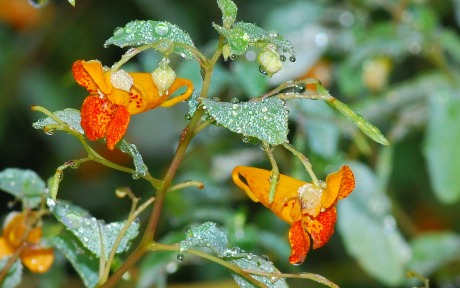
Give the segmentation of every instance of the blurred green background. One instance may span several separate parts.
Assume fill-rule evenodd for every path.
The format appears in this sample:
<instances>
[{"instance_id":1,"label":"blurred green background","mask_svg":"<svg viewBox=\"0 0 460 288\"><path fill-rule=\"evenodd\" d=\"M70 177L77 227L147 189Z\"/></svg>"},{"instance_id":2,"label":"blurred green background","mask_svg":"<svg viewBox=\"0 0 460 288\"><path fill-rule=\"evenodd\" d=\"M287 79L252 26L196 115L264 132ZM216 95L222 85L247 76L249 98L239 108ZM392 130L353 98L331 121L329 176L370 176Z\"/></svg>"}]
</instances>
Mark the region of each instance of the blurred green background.
<instances>
[{"instance_id":1,"label":"blurred green background","mask_svg":"<svg viewBox=\"0 0 460 288\"><path fill-rule=\"evenodd\" d=\"M168 195L159 233L165 242L180 241L186 227L207 221L217 222L228 234L231 244L255 253L268 255L282 272L309 272L321 274L343 287L403 287L422 286L422 282L408 279L405 272L414 270L430 279L431 287L460 287L460 147L460 33L460 0L378 0L318 1L247 0L235 1L239 8L238 19L278 32L293 42L297 53L297 62L286 64L284 70L270 79L259 74L254 51L234 61L220 62L214 73L211 96L227 101L235 97L244 100L257 96L283 81L308 77L319 78L332 95L350 105L381 130L392 143L385 148L369 140L348 121L318 101L290 101L290 142L308 157L320 178L347 162L355 172L357 187L349 199L339 204L339 220L329 245L310 253L305 263L298 268L288 265L287 226L261 205L253 203L230 182L230 172L237 164L270 167L259 145L243 143L241 137L216 126L209 127L194 140L176 181L193 179L205 182L205 190L188 189ZM189 33L197 46L209 56L215 47L217 34L210 23L222 21L220 12L214 0L110 1L77 0L75 9L64 0L54 0L38 10L24 0L0 0L0 152L0 170L9 167L30 168L47 180L63 162L84 156L84 150L72 136L57 133L52 137L33 129L31 123L44 116L30 110L31 105L41 105L54 112L69 107L79 109L87 92L74 82L70 68L77 59L98 59L108 66L119 60L125 50L115 47L103 48L103 44L116 29L135 19L165 20L176 24ZM129 186L138 195L151 195L152 191L146 183L95 164L86 164L74 170L66 170L58 197L70 200L87 209L96 217L109 221L119 220L126 216L130 202L113 197L116 186ZM186 124L187 104L169 109L158 109L132 118L126 139L137 146L152 174L160 178L174 153L180 131ZM180 264L172 253L148 255L125 287L148 287L212 283L211 287L234 285L227 270L187 255ZM40 276L38 284L27 278L22 287L60 287L69 281L80 285L71 268L58 258L53 271ZM300 164L284 150L276 148L275 153L282 173L308 180ZM201 84L198 66L193 62L174 58L172 64L179 76L192 79L198 89ZM128 64L127 68L140 71L153 71L161 57L148 51ZM94 144L100 153L121 164L132 165L128 157L118 152L108 152L103 144ZM14 204L6 194L0 194L0 212L4 216ZM293 287L324 287L309 281L290 281Z\"/></svg>"}]
</instances>

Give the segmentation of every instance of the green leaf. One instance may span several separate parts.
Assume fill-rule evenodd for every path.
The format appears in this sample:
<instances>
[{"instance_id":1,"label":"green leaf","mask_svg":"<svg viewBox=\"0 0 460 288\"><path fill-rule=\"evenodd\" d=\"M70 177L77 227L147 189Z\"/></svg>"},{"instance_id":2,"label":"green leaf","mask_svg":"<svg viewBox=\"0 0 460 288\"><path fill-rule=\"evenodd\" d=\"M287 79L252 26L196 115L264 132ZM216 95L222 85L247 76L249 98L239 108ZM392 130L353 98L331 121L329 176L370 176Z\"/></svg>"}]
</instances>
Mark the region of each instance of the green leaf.
<instances>
[{"instance_id":1,"label":"green leaf","mask_svg":"<svg viewBox=\"0 0 460 288\"><path fill-rule=\"evenodd\" d=\"M217 3L219 8L222 12L222 16L223 26L227 28L230 28L234 22L236 18L237 14L237 7L235 3L233 1L229 0L217 0Z\"/></svg>"},{"instance_id":2,"label":"green leaf","mask_svg":"<svg viewBox=\"0 0 460 288\"><path fill-rule=\"evenodd\" d=\"M457 62L460 62L460 38L458 34L458 33L453 30L451 30L443 29L434 34L433 36L437 37L440 46L444 48L446 52L450 54ZM457 2L460 3L460 1Z\"/></svg>"},{"instance_id":3,"label":"green leaf","mask_svg":"<svg viewBox=\"0 0 460 288\"><path fill-rule=\"evenodd\" d=\"M99 259L89 252L75 236L69 231L64 230L58 235L50 239L49 238L49 243L60 251L71 264L79 275L83 282L86 287L94 287L97 285L99 276Z\"/></svg>"},{"instance_id":4,"label":"green leaf","mask_svg":"<svg viewBox=\"0 0 460 288\"><path fill-rule=\"evenodd\" d=\"M255 271L273 273L279 273L279 272L270 260L266 259L254 254L246 252L237 247L232 248L228 248L228 240L226 235L222 230L218 228L216 224L212 222L207 222L197 226L189 228L186 233L186 239L180 242L180 250L185 251L194 246L203 247L207 247L215 251L219 257L244 269ZM279 278L274 280L271 278L255 275L251 275L253 278L269 287L288 287L284 278ZM247 280L236 274L232 274L235 280L240 287L253 287Z\"/></svg>"},{"instance_id":5,"label":"green leaf","mask_svg":"<svg viewBox=\"0 0 460 288\"><path fill-rule=\"evenodd\" d=\"M380 144L385 145L389 145L388 141L383 135L378 128L373 125L369 122L362 116L354 110L344 103L335 98L331 97L327 102L330 106L345 116L349 120L353 122L358 128L370 138Z\"/></svg>"},{"instance_id":6,"label":"green leaf","mask_svg":"<svg viewBox=\"0 0 460 288\"><path fill-rule=\"evenodd\" d=\"M102 247L104 248L104 257L108 257L115 243L116 239L125 225L126 221L114 222L107 224L91 216L87 211L80 207L72 204L59 201L55 201L49 198L47 202L49 209L58 221L65 225L68 230L80 240L83 246L100 258L101 257ZM119 244L116 250L116 253L121 253L128 250L131 240L138 236L139 224L136 220L129 227Z\"/></svg>"},{"instance_id":7,"label":"green leaf","mask_svg":"<svg viewBox=\"0 0 460 288\"><path fill-rule=\"evenodd\" d=\"M429 116L427 130L425 135L424 152L428 165L428 169L433 189L437 197L444 203L454 203L460 199L460 153L458 153L458 144L460 140L460 134L457 132L460 131L460 98L455 94L458 92L447 89L440 89L437 93L429 96Z\"/></svg>"},{"instance_id":8,"label":"green leaf","mask_svg":"<svg viewBox=\"0 0 460 288\"><path fill-rule=\"evenodd\" d=\"M28 208L36 208L47 193L46 186L45 182L33 171L29 170L25 170L16 168L8 168L0 172L0 189L11 194L22 201L23 205Z\"/></svg>"},{"instance_id":9,"label":"green leaf","mask_svg":"<svg viewBox=\"0 0 460 288\"><path fill-rule=\"evenodd\" d=\"M295 56L295 54L292 43L276 33L271 33L251 23L242 22L238 22L230 29L225 28L213 23L213 27L222 35L227 39L232 54L241 55L245 53L250 46L255 46L262 47L268 44L273 44L277 49Z\"/></svg>"},{"instance_id":10,"label":"green leaf","mask_svg":"<svg viewBox=\"0 0 460 288\"><path fill-rule=\"evenodd\" d=\"M22 276L23 266L20 260L18 258L10 268L7 273L5 277L1 287L7 288L11 288L15 287L19 285L22 279ZM0 260L0 271L2 271L4 267L10 259L6 257Z\"/></svg>"},{"instance_id":11,"label":"green leaf","mask_svg":"<svg viewBox=\"0 0 460 288\"><path fill-rule=\"evenodd\" d=\"M411 269L423 275L428 276L430 275L442 266L447 264L450 262L460 258L460 236L454 233L445 231L446 232L432 232L419 235L414 239L412 240L411 245L413 252L411 261L408 266Z\"/></svg>"},{"instance_id":12,"label":"green leaf","mask_svg":"<svg viewBox=\"0 0 460 288\"><path fill-rule=\"evenodd\" d=\"M122 139L118 144L121 151L129 155L133 158L133 161L135 168L136 171L132 178L138 178L141 176L145 176L148 172L148 168L143 161L142 155L139 152L136 146L133 144L128 143L126 140Z\"/></svg>"},{"instance_id":13,"label":"green leaf","mask_svg":"<svg viewBox=\"0 0 460 288\"><path fill-rule=\"evenodd\" d=\"M222 230L217 227L216 223L210 222L206 222L198 226L189 227L186 232L186 239L180 242L180 250L184 251L194 246L207 247L215 251L221 256L227 249L228 244L228 240L226 234Z\"/></svg>"},{"instance_id":14,"label":"green leaf","mask_svg":"<svg viewBox=\"0 0 460 288\"><path fill-rule=\"evenodd\" d=\"M202 102L208 114L214 118L217 123L236 133L246 136L255 137L272 145L277 145L287 143L288 125L288 112L284 102L277 97L271 97L260 101L239 103L218 102L208 99L202 99Z\"/></svg>"},{"instance_id":15,"label":"green leaf","mask_svg":"<svg viewBox=\"0 0 460 288\"><path fill-rule=\"evenodd\" d=\"M362 268L375 278L389 286L398 286L404 281L405 277L406 267L411 255L410 247L406 242L397 228L395 218L390 214L391 210L390 201L379 186L379 182L374 174L368 167L358 163L351 163L350 166L357 180L355 189L351 195L346 199L338 204L338 229L342 237L347 252L356 259Z\"/></svg>"},{"instance_id":16,"label":"green leaf","mask_svg":"<svg viewBox=\"0 0 460 288\"><path fill-rule=\"evenodd\" d=\"M135 20L126 24L126 26L115 29L114 35L105 42L104 47L108 47L110 45L115 45L121 47L131 46L135 47L143 45L153 44L158 41L165 40L169 40L154 48L158 50L163 50L168 48L171 42L179 45L175 46L173 51L183 57L188 59L192 59L193 55L188 48L182 46L194 47L194 44L188 33L185 32L177 26L166 21L155 21L151 20L145 21Z\"/></svg>"},{"instance_id":17,"label":"green leaf","mask_svg":"<svg viewBox=\"0 0 460 288\"><path fill-rule=\"evenodd\" d=\"M61 111L57 111L53 112L55 116L64 122L69 125L69 127L81 134L85 135L80 123L81 121L80 111L75 109L67 108ZM40 130L44 129L48 125L54 124L58 124L56 121L49 117L47 117L38 120L38 121L32 124L33 128Z\"/></svg>"}]
</instances>

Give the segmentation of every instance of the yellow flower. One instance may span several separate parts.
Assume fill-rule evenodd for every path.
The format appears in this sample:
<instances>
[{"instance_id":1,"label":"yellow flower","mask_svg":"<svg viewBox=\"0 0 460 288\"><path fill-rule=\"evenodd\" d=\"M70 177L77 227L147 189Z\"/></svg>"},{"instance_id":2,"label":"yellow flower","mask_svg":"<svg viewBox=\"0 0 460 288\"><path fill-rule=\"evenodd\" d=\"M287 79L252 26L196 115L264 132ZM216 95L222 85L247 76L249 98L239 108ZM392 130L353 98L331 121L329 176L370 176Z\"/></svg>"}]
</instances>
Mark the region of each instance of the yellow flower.
<instances>
[{"instance_id":1,"label":"yellow flower","mask_svg":"<svg viewBox=\"0 0 460 288\"><path fill-rule=\"evenodd\" d=\"M79 60L73 64L72 69L74 77L77 83L87 89L90 94L85 100L82 106L81 113L81 125L88 139L94 141L100 139L105 139L108 147L111 151L119 141L123 138L130 120L130 115L141 113L160 106L165 107L170 107L189 98L193 92L193 85L190 80L176 77L166 92L160 93L154 83L151 73L130 73L120 70L113 72L109 70L104 70L101 63L96 60L87 61ZM182 94L174 98L168 99L176 90L185 86L187 90Z\"/></svg>"},{"instance_id":2,"label":"yellow flower","mask_svg":"<svg viewBox=\"0 0 460 288\"><path fill-rule=\"evenodd\" d=\"M280 175L273 203L269 203L268 194L269 196L271 171L252 167L239 166L234 168L232 175L233 180L236 185L245 191L248 196L255 202L260 202L275 213L279 217L291 225L289 232L289 240L291 248L290 264L297 265L303 263L310 248L310 237L313 242L313 250L325 245L333 234L337 215L335 206L338 200L345 198L353 191L355 183L354 176L349 166L344 166L338 171L328 175L325 182L321 182L319 187L311 183L301 181L285 175Z\"/></svg>"},{"instance_id":3,"label":"yellow flower","mask_svg":"<svg viewBox=\"0 0 460 288\"><path fill-rule=\"evenodd\" d=\"M3 233L3 237L0 237L0 260L4 258L12 255L19 249L23 249L20 253L20 258L25 266L31 271L37 273L43 273L49 270L54 260L54 256L53 249L49 247L45 247L40 244L40 241L42 237L42 231L41 227L34 227L29 230L26 222L27 220L24 213L14 212L10 213L5 221Z\"/></svg>"}]
</instances>

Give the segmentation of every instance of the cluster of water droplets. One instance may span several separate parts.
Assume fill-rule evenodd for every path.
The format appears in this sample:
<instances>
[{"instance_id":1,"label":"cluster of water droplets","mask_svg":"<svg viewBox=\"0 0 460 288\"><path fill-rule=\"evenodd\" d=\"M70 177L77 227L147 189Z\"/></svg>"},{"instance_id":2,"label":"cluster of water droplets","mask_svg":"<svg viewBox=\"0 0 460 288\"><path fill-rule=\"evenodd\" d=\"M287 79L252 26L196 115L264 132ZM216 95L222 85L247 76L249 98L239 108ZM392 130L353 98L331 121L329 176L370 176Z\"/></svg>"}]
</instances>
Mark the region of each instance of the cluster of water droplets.
<instances>
[{"instance_id":1,"label":"cluster of water droplets","mask_svg":"<svg viewBox=\"0 0 460 288\"><path fill-rule=\"evenodd\" d=\"M133 162L135 167L135 171L132 175L133 180L137 180L147 175L148 171L148 168L144 162L142 156L135 145L127 142L127 141L123 139L120 143L120 150L125 153L129 155L133 158Z\"/></svg>"},{"instance_id":2,"label":"cluster of water droplets","mask_svg":"<svg viewBox=\"0 0 460 288\"><path fill-rule=\"evenodd\" d=\"M83 246L99 257L102 255L101 250L104 246L104 254L107 258L118 236L125 225L125 221L117 222L106 224L103 220L99 220L92 216L85 210L75 205L47 198L47 205L52 213L56 218L60 222L79 239ZM130 241L136 237L140 226L139 221L134 221L130 226L118 246L115 252L120 253L126 250L129 246Z\"/></svg>"},{"instance_id":3,"label":"cluster of water droplets","mask_svg":"<svg viewBox=\"0 0 460 288\"><path fill-rule=\"evenodd\" d=\"M160 40L171 40L171 42L176 42L194 47L194 43L188 33L185 32L177 26L165 21L154 21L150 20L146 21L137 20L127 23L125 27L119 27L114 30L114 35L105 42L104 46L115 45L120 47L133 46L139 46L148 44L152 44ZM182 47L175 47L174 51L184 58L191 59L193 58L193 54L188 50ZM169 43L166 43L160 47L166 49Z\"/></svg>"},{"instance_id":4,"label":"cluster of water droplets","mask_svg":"<svg viewBox=\"0 0 460 288\"><path fill-rule=\"evenodd\" d=\"M85 134L80 124L81 120L80 111L72 108L66 108L65 110L53 112L55 116L64 122L72 129L80 133L81 134ZM44 130L47 135L53 135L56 130L54 129L47 129L46 126L50 125L54 125L58 124L56 121L49 117L45 117L47 118L42 118L32 124L33 128L40 130Z\"/></svg>"},{"instance_id":5,"label":"cluster of water droplets","mask_svg":"<svg viewBox=\"0 0 460 288\"><path fill-rule=\"evenodd\" d=\"M0 172L0 189L9 193L13 195L16 199L21 199L23 203L26 207L33 208L37 207L39 205L44 194L48 192L45 183L34 171L26 169L25 170L16 168L8 168Z\"/></svg>"}]
</instances>

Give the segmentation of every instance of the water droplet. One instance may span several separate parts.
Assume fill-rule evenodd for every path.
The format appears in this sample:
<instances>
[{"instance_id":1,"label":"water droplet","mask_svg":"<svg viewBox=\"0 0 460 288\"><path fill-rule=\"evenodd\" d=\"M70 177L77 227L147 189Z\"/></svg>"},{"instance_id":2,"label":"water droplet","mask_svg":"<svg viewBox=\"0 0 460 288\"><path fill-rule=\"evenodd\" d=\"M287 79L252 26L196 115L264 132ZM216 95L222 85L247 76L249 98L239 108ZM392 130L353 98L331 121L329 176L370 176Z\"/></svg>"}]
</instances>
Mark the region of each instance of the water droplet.
<instances>
[{"instance_id":1,"label":"water droplet","mask_svg":"<svg viewBox=\"0 0 460 288\"><path fill-rule=\"evenodd\" d=\"M185 232L188 237L194 236L193 235L193 231L191 227L186 227Z\"/></svg>"},{"instance_id":2,"label":"water droplet","mask_svg":"<svg viewBox=\"0 0 460 288\"><path fill-rule=\"evenodd\" d=\"M238 107L238 104L235 104L231 107L235 110L238 109L239 105Z\"/></svg>"},{"instance_id":3,"label":"water droplet","mask_svg":"<svg viewBox=\"0 0 460 288\"><path fill-rule=\"evenodd\" d=\"M166 23L158 23L155 27L154 29L157 34L161 36L163 36L167 34L169 32L169 28Z\"/></svg>"},{"instance_id":4,"label":"water droplet","mask_svg":"<svg viewBox=\"0 0 460 288\"><path fill-rule=\"evenodd\" d=\"M117 27L116 29L115 27L113 34L115 35L113 36L118 36L122 35L122 34L124 31L125 30L121 27Z\"/></svg>"},{"instance_id":5,"label":"water droplet","mask_svg":"<svg viewBox=\"0 0 460 288\"><path fill-rule=\"evenodd\" d=\"M296 61L296 57L294 56L290 56L289 59L290 62L295 62Z\"/></svg>"},{"instance_id":6,"label":"water droplet","mask_svg":"<svg viewBox=\"0 0 460 288\"><path fill-rule=\"evenodd\" d=\"M267 71L260 65L259 68L259 72L263 75L268 75Z\"/></svg>"},{"instance_id":7,"label":"water droplet","mask_svg":"<svg viewBox=\"0 0 460 288\"><path fill-rule=\"evenodd\" d=\"M69 213L67 214L61 218L62 223L66 226L71 229L75 229L79 228L81 224L80 217L78 214L73 213Z\"/></svg>"},{"instance_id":8,"label":"water droplet","mask_svg":"<svg viewBox=\"0 0 460 288\"><path fill-rule=\"evenodd\" d=\"M126 28L124 29L127 34L129 34L133 33L133 30L130 28Z\"/></svg>"},{"instance_id":9,"label":"water droplet","mask_svg":"<svg viewBox=\"0 0 460 288\"><path fill-rule=\"evenodd\" d=\"M53 199L49 198L47 198L46 203L47 205L50 209L51 210L55 207L56 203Z\"/></svg>"},{"instance_id":10,"label":"water droplet","mask_svg":"<svg viewBox=\"0 0 460 288\"><path fill-rule=\"evenodd\" d=\"M202 108L205 110L207 109L207 106L204 105Z\"/></svg>"},{"instance_id":11,"label":"water droplet","mask_svg":"<svg viewBox=\"0 0 460 288\"><path fill-rule=\"evenodd\" d=\"M268 256L264 254L265 255L261 255L261 258L267 261L270 261L269 256Z\"/></svg>"},{"instance_id":12,"label":"water droplet","mask_svg":"<svg viewBox=\"0 0 460 288\"><path fill-rule=\"evenodd\" d=\"M250 141L250 137L246 136L244 136L243 135L242 140L244 143L248 143Z\"/></svg>"},{"instance_id":13,"label":"water droplet","mask_svg":"<svg viewBox=\"0 0 460 288\"><path fill-rule=\"evenodd\" d=\"M55 128L48 128L46 125L43 129L45 133L45 134L50 135L55 135L53 134L57 131L56 130Z\"/></svg>"},{"instance_id":14,"label":"water droplet","mask_svg":"<svg viewBox=\"0 0 460 288\"><path fill-rule=\"evenodd\" d=\"M286 60L286 56L284 55L280 55L279 57L280 61L285 62Z\"/></svg>"},{"instance_id":15,"label":"water droplet","mask_svg":"<svg viewBox=\"0 0 460 288\"><path fill-rule=\"evenodd\" d=\"M135 180L137 180L141 178L141 177L140 173L136 172L135 171L132 175L132 178Z\"/></svg>"},{"instance_id":16,"label":"water droplet","mask_svg":"<svg viewBox=\"0 0 460 288\"><path fill-rule=\"evenodd\" d=\"M41 8L47 5L50 2L47 0L29 0L29 4L36 8Z\"/></svg>"},{"instance_id":17,"label":"water droplet","mask_svg":"<svg viewBox=\"0 0 460 288\"><path fill-rule=\"evenodd\" d=\"M235 97L231 99L230 102L236 104L240 102L238 98ZM235 107L235 105L233 106ZM237 108L233 108L235 109Z\"/></svg>"},{"instance_id":18,"label":"water droplet","mask_svg":"<svg viewBox=\"0 0 460 288\"><path fill-rule=\"evenodd\" d=\"M191 115L187 113L187 115L186 113L184 117L186 121L190 121L192 117Z\"/></svg>"},{"instance_id":19,"label":"water droplet","mask_svg":"<svg viewBox=\"0 0 460 288\"><path fill-rule=\"evenodd\" d=\"M181 253L180 252L177 256L177 260L181 262L184 260L184 255Z\"/></svg>"},{"instance_id":20,"label":"water droplet","mask_svg":"<svg viewBox=\"0 0 460 288\"><path fill-rule=\"evenodd\" d=\"M220 102L220 98L216 96L217 97L213 97L213 101L218 102Z\"/></svg>"},{"instance_id":21,"label":"water droplet","mask_svg":"<svg viewBox=\"0 0 460 288\"><path fill-rule=\"evenodd\" d=\"M239 127L237 128L236 128L235 132L237 133L241 133L242 131L243 130Z\"/></svg>"},{"instance_id":22,"label":"water droplet","mask_svg":"<svg viewBox=\"0 0 460 288\"><path fill-rule=\"evenodd\" d=\"M72 169L76 169L79 168L80 164L80 162L73 162L72 160L72 164L71 162L70 166Z\"/></svg>"},{"instance_id":23,"label":"water droplet","mask_svg":"<svg viewBox=\"0 0 460 288\"><path fill-rule=\"evenodd\" d=\"M301 93L305 92L306 87L303 85L295 85L293 88L294 92L297 93Z\"/></svg>"},{"instance_id":24,"label":"water droplet","mask_svg":"<svg viewBox=\"0 0 460 288\"><path fill-rule=\"evenodd\" d=\"M231 54L230 57L231 60L235 60L237 57L237 55L235 54Z\"/></svg>"},{"instance_id":25,"label":"water droplet","mask_svg":"<svg viewBox=\"0 0 460 288\"><path fill-rule=\"evenodd\" d=\"M262 107L262 112L267 112L268 110L268 108L266 107Z\"/></svg>"}]
</instances>

